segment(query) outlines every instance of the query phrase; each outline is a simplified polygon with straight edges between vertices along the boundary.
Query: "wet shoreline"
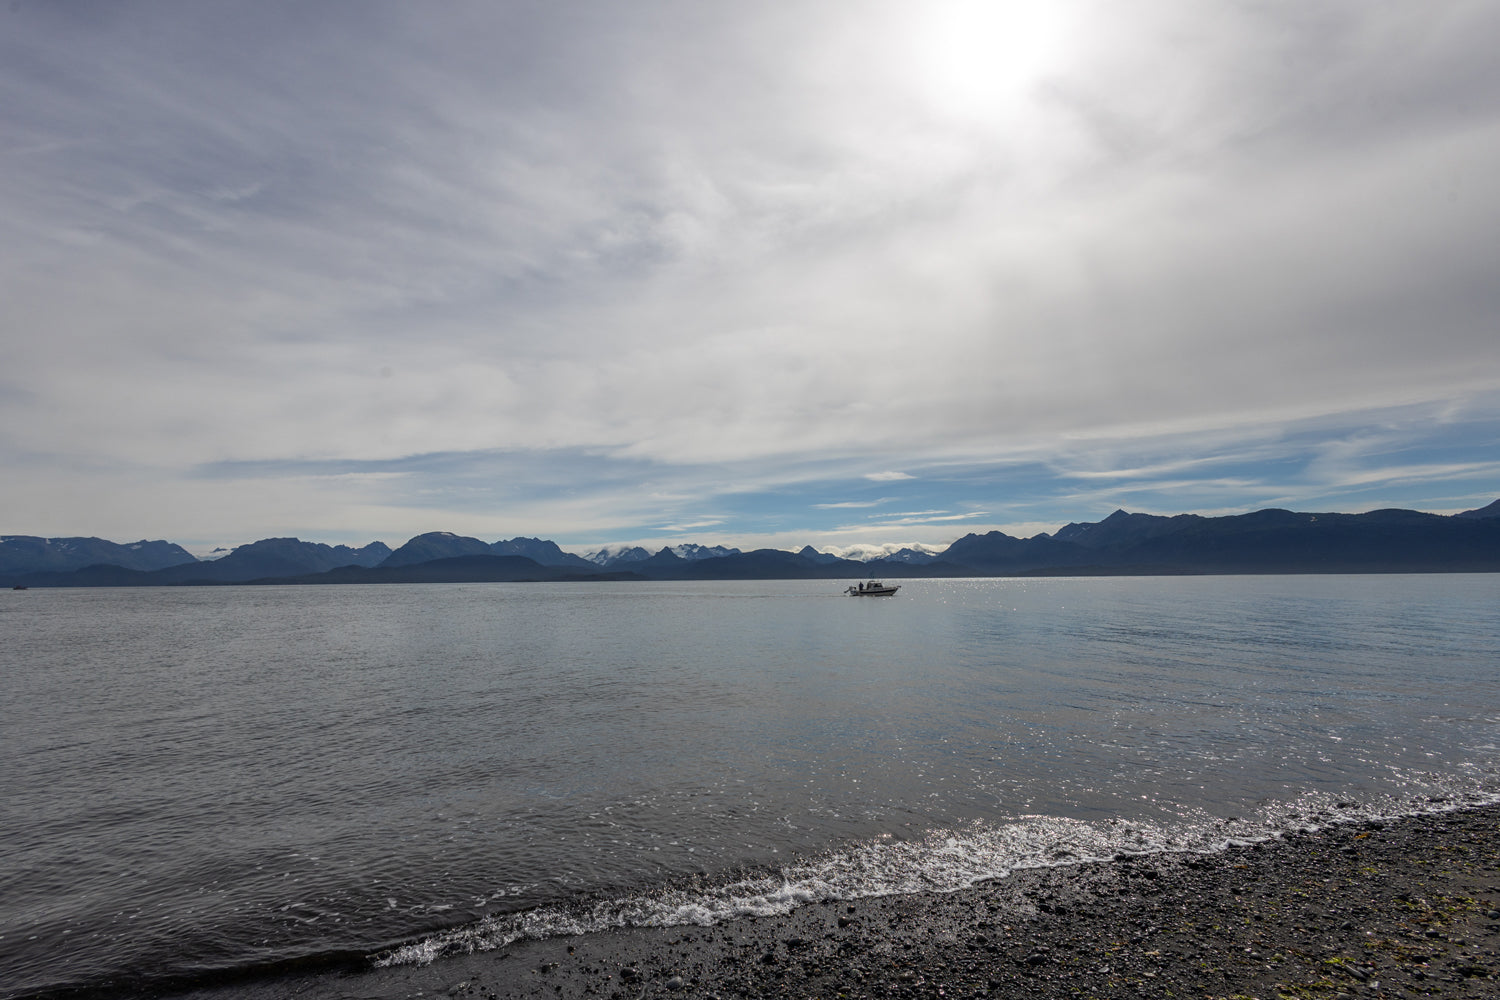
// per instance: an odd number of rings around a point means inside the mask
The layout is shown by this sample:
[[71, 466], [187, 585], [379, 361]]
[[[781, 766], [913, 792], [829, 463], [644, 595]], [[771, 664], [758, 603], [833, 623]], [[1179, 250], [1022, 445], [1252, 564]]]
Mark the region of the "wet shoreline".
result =
[[513, 944], [507, 948], [415, 966], [260, 981], [178, 994], [193, 1000], [259, 1000], [271, 997], [597, 997], [625, 1000], [654, 996], [732, 997], [1239, 996], [1484, 997], [1500, 990], [1500, 805], [1399, 819], [1350, 823], [1204, 855], [1142, 855], [1054, 868], [1026, 870], [958, 893], [905, 895], [807, 905], [784, 917], [749, 918], [712, 927], [639, 928]]

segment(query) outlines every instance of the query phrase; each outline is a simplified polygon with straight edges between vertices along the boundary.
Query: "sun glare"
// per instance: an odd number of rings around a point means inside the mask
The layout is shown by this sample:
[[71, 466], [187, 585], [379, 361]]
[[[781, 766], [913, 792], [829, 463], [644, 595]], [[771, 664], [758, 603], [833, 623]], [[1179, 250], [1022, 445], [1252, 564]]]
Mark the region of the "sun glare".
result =
[[1058, 6], [1047, 3], [1012, 3], [977, 0], [957, 0], [924, 8], [911, 38], [916, 87], [934, 112], [949, 118], [988, 120], [1007, 117], [1027, 101], [1036, 86], [1058, 64], [1065, 32]]

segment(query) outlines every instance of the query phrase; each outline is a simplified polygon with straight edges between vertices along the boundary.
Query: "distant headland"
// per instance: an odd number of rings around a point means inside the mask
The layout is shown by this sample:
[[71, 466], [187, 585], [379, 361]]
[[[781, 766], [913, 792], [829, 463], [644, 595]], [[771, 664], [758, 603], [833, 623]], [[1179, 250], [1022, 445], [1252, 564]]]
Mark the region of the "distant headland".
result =
[[1500, 499], [1483, 507], [1448, 516], [1394, 508], [1358, 514], [1294, 512], [1275, 508], [1231, 516], [1164, 516], [1117, 511], [1097, 523], [1070, 523], [1055, 533], [1016, 538], [998, 531], [963, 536], [938, 553], [906, 549], [869, 561], [846, 559], [805, 546], [799, 551], [682, 545], [650, 552], [645, 549], [601, 550], [587, 557], [566, 552], [550, 540], [521, 537], [491, 543], [446, 532], [420, 534], [394, 550], [379, 541], [357, 548], [275, 537], [239, 546], [221, 558], [201, 562], [178, 544], [160, 540], [120, 544], [96, 538], [47, 538], [19, 535], [0, 536], [0, 586], [58, 587], [622, 580], [835, 579], [875, 576], [891, 577], [1486, 572], [1500, 571]]

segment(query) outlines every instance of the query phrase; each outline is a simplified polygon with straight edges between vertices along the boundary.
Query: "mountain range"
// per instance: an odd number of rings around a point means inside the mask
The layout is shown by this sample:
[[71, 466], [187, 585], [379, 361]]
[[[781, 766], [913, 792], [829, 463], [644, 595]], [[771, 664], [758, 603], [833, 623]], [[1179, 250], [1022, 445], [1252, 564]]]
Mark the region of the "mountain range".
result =
[[584, 556], [566, 552], [550, 540], [521, 537], [489, 543], [443, 531], [418, 535], [393, 551], [381, 541], [355, 548], [277, 537], [239, 546], [221, 558], [201, 562], [180, 546], [161, 540], [119, 544], [100, 539], [0, 536], [0, 584], [7, 586], [111, 586], [282, 583], [458, 582], [605, 579], [691, 580], [965, 576], [1291, 573], [1500, 572], [1500, 499], [1485, 507], [1447, 516], [1393, 508], [1358, 514], [1296, 512], [1274, 509], [1230, 516], [1161, 516], [1118, 510], [1099, 522], [1071, 523], [1053, 533], [1018, 539], [998, 531], [965, 535], [938, 554], [906, 549], [869, 561], [850, 560], [805, 546], [798, 552], [765, 548], [748, 552], [719, 546], [677, 545], [652, 553], [643, 548], [601, 549]]

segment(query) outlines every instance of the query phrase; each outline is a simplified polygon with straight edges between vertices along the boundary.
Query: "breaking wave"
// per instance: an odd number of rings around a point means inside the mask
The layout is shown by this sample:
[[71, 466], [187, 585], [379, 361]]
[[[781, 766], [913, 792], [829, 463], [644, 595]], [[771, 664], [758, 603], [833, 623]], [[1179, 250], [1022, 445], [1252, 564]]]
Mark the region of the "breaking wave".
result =
[[1263, 802], [1251, 815], [1224, 818], [1190, 811], [1173, 823], [1108, 819], [1093, 821], [1046, 815], [1021, 816], [1002, 825], [977, 823], [962, 829], [932, 832], [917, 840], [903, 841], [887, 836], [763, 873], [710, 885], [676, 886], [645, 894], [487, 917], [473, 924], [438, 932], [376, 954], [376, 967], [429, 963], [441, 957], [499, 949], [519, 940], [585, 934], [628, 927], [708, 926], [741, 918], [782, 915], [810, 903], [927, 892], [955, 892], [1029, 868], [1056, 867], [1156, 853], [1211, 853], [1291, 834], [1312, 832], [1333, 825], [1459, 810], [1500, 802], [1498, 792], [1457, 791], [1406, 798], [1384, 795], [1357, 800], [1328, 793], [1308, 793], [1286, 802]]

